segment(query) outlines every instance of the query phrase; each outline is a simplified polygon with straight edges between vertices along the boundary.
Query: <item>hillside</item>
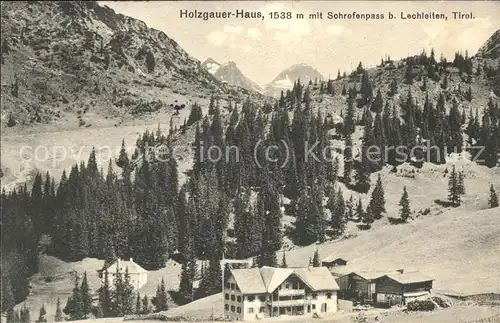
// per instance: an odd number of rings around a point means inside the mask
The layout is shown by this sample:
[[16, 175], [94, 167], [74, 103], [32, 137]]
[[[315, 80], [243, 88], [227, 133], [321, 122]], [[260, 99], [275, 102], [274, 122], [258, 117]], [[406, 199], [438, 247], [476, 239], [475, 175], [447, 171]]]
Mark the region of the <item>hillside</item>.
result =
[[[150, 28], [142, 21], [116, 13], [111, 9], [93, 2], [1, 2], [2, 72], [1, 76], [2, 186], [8, 188], [28, 181], [38, 172], [55, 171], [57, 177], [74, 163], [87, 159], [91, 147], [101, 142], [101, 151], [108, 155], [99, 165], [104, 167], [109, 159], [119, 148], [123, 138], [129, 146], [147, 129], [168, 129], [175, 105], [184, 103], [187, 107], [174, 117], [173, 125], [180, 126], [194, 103], [206, 106], [211, 95], [215, 95], [222, 105], [241, 102], [249, 97], [255, 100], [263, 100], [259, 94], [221, 83], [202, 67], [200, 62], [191, 56], [163, 32]], [[34, 149], [50, 143], [51, 147], [44, 147], [48, 154], [42, 158], [36, 158]], [[104, 146], [103, 135], [107, 138]]]
[[[500, 250], [500, 217], [496, 209], [471, 212], [461, 208], [434, 215], [420, 218], [408, 224], [382, 227], [367, 232], [363, 232], [353, 238], [337, 242], [328, 242], [317, 247], [321, 257], [334, 255], [348, 260], [348, 266], [341, 271], [349, 272], [350, 270], [377, 271], [393, 270], [403, 268], [407, 271], [418, 270], [434, 278], [434, 292], [439, 293], [439, 290], [453, 291], [467, 295], [482, 293], [500, 293], [500, 274], [497, 269], [500, 264], [495, 256]], [[167, 317], [183, 317], [187, 320], [208, 320], [214, 310], [216, 317], [221, 315], [221, 295], [217, 294], [208, 298], [199, 300], [190, 304], [173, 309], [162, 314]], [[286, 252], [288, 266], [305, 266], [315, 249], [315, 245]], [[488, 282], [499, 282], [491, 287]], [[159, 316], [152, 313], [151, 318]]]
[[476, 55], [476, 56], [485, 58], [496, 59], [500, 58], [500, 30], [497, 30], [485, 43], [483, 46], [481, 46]]
[[[95, 1], [83, 2], [2, 2], [2, 77], [2, 125], [6, 124], [11, 112], [16, 125], [56, 122], [60, 126], [86, 127], [118, 124], [127, 117], [160, 111], [171, 111], [171, 105], [178, 101], [188, 104], [193, 101], [208, 97], [213, 93], [228, 97], [231, 87], [222, 84], [203, 68], [198, 60], [192, 57], [162, 31], [151, 29], [142, 21], [116, 13], [108, 7], [99, 6]], [[236, 98], [240, 95], [246, 95], [235, 92]]]

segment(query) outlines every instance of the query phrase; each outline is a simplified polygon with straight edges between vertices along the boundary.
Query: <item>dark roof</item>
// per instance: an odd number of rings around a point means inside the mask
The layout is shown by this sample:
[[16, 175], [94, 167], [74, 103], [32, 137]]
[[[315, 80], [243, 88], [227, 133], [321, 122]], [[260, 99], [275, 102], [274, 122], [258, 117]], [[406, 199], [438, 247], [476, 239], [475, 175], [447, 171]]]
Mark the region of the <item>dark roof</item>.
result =
[[413, 283], [424, 282], [433, 281], [434, 279], [427, 276], [419, 272], [408, 272], [410, 273], [396, 274], [392, 274], [384, 275], [387, 277], [399, 283], [404, 285]]

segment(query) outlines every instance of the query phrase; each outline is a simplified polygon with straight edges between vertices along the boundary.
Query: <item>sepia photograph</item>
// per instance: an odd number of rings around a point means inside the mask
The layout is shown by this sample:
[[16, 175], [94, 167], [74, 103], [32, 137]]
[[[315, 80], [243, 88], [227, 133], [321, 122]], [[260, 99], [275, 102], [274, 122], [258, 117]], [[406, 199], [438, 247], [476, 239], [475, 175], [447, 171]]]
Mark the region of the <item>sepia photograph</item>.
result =
[[0, 1], [1, 106], [0, 133], [1, 323], [77, 322], [82, 323], [215, 322], [386, 323], [500, 323], [500, 2], [494, 1], [186, 1]]

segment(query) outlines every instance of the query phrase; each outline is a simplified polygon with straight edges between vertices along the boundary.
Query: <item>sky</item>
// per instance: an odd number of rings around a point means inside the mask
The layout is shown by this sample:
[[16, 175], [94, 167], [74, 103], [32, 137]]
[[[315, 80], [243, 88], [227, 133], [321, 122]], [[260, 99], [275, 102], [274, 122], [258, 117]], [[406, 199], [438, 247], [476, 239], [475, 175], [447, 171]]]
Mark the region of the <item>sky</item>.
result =
[[[360, 61], [366, 66], [374, 66], [380, 63], [381, 58], [389, 55], [393, 60], [419, 53], [424, 49], [429, 53], [433, 47], [438, 59], [441, 53], [449, 59], [453, 59], [454, 52], [467, 50], [470, 56], [475, 54], [478, 49], [500, 26], [500, 2], [486, 1], [416, 1], [412, 2], [368, 1], [295, 1], [291, 2], [265, 1], [190, 1], [108, 2], [98, 1], [102, 5], [107, 5], [119, 13], [142, 20], [150, 27], [163, 31], [192, 56], [202, 61], [210, 57], [221, 63], [233, 61], [245, 75], [260, 85], [268, 84], [283, 70], [295, 64], [303, 63], [313, 66], [326, 77], [336, 77], [338, 69], [348, 72], [357, 66]], [[250, 12], [262, 12], [265, 19], [242, 19], [235, 18], [202, 20], [198, 19], [180, 18], [180, 10], [204, 12], [244, 10]], [[338, 13], [357, 13], [384, 14], [384, 20], [367, 20], [327, 19], [327, 12]], [[448, 20], [402, 20], [399, 15], [418, 12], [437, 12], [447, 15]], [[269, 12], [291, 12], [293, 19], [271, 19]], [[472, 13], [473, 19], [454, 20], [452, 12]], [[309, 14], [323, 11], [323, 19], [309, 19]], [[389, 11], [398, 17], [392, 20], [386, 19]], [[304, 19], [295, 18], [297, 13], [304, 13]]]

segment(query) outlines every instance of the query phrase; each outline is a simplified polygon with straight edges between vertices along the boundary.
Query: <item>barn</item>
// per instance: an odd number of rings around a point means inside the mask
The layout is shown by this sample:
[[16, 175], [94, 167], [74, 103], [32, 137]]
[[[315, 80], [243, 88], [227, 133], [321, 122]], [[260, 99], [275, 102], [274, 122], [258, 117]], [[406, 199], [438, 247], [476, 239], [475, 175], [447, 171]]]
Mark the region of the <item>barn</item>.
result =
[[340, 258], [332, 257], [328, 257], [326, 258], [325, 258], [321, 261], [322, 267], [326, 267], [330, 269], [330, 268], [347, 265], [347, 260]]
[[376, 299], [376, 303], [387, 304], [390, 306], [395, 305], [406, 304], [410, 301], [428, 297], [431, 291], [434, 279], [426, 276], [419, 272], [407, 272], [409, 273], [395, 274], [390, 274], [374, 279]]

